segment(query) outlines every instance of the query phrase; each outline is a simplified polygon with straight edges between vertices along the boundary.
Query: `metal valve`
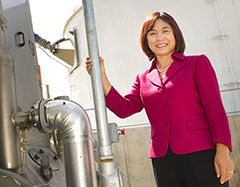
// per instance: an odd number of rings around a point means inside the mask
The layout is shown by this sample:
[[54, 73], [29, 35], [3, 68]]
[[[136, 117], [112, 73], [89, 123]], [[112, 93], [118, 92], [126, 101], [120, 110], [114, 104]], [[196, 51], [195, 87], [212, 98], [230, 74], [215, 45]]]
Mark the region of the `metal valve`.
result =
[[109, 127], [110, 138], [112, 143], [115, 143], [119, 142], [119, 137], [120, 135], [124, 135], [125, 137], [125, 130], [123, 129], [118, 129], [118, 127], [116, 123], [110, 123], [108, 127]]
[[125, 129], [124, 128], [122, 129], [118, 129], [118, 135], [124, 135], [125, 137]]

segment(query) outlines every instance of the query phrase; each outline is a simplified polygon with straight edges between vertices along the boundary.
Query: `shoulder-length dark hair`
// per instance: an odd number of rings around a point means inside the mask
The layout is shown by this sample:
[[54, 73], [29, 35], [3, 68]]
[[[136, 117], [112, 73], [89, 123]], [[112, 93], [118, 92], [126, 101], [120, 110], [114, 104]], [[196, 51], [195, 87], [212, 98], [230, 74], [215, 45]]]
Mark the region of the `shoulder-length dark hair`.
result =
[[155, 55], [151, 50], [148, 45], [147, 36], [148, 32], [153, 28], [155, 23], [157, 19], [161, 19], [167, 23], [171, 26], [173, 30], [176, 43], [174, 52], [180, 53], [183, 54], [185, 50], [185, 42], [181, 31], [174, 18], [165, 12], [153, 12], [147, 17], [142, 27], [141, 33], [140, 36], [140, 41], [143, 52], [148, 56], [149, 60], [152, 60], [155, 56]]

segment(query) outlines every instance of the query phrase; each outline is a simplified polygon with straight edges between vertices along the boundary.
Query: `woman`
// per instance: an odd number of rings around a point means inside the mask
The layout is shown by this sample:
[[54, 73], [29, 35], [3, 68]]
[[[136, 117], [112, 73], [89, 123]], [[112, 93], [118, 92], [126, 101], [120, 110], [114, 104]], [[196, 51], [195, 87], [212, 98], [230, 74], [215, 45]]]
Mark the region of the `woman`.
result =
[[[110, 83], [105, 72], [103, 59], [100, 57], [104, 90], [107, 107], [119, 117], [124, 118], [141, 111], [144, 107], [151, 125], [151, 144], [149, 156], [151, 158], [156, 181], [158, 187], [208, 187], [229, 186], [228, 181], [233, 175], [233, 165], [229, 155], [229, 150], [232, 151], [231, 142], [231, 137], [227, 117], [222, 104], [217, 81], [215, 73], [208, 59], [205, 55], [195, 56], [184, 56], [185, 44], [182, 34], [175, 20], [167, 13], [154, 12], [148, 16], [143, 25], [140, 37], [141, 45], [144, 53], [148, 56], [149, 60], [153, 60], [150, 68], [144, 72], [137, 75], [136, 80], [130, 93], [123, 97], [120, 95]], [[86, 67], [89, 74], [92, 67], [92, 61], [87, 57]]]

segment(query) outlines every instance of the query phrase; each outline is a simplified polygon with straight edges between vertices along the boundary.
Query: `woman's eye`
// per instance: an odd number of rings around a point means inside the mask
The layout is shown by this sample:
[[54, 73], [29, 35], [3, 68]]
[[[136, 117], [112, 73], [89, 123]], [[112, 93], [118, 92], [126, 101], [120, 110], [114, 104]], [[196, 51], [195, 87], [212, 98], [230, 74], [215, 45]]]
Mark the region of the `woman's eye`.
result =
[[164, 33], [168, 32], [168, 30], [163, 30], [163, 34]]
[[157, 33], [151, 32], [150, 31], [149, 35], [155, 35]]

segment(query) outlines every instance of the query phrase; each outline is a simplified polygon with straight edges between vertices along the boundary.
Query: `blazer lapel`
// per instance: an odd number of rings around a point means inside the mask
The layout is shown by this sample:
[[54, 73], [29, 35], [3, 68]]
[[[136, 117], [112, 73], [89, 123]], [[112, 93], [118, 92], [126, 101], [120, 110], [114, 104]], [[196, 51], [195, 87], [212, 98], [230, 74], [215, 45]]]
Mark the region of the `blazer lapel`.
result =
[[147, 77], [151, 82], [151, 83], [155, 85], [163, 88], [164, 86], [169, 80], [171, 78], [179, 71], [183, 68], [184, 64], [183, 59], [184, 61], [185, 56], [183, 54], [177, 53], [173, 53], [172, 56], [173, 60], [174, 60], [172, 64], [169, 68], [164, 77], [162, 81], [159, 74], [159, 73], [156, 67], [156, 63], [157, 63], [156, 59], [153, 60], [151, 67], [149, 70], [149, 74], [148, 72]]
[[163, 84], [160, 78], [160, 76], [158, 71], [156, 68], [152, 70], [152, 71], [147, 74], [147, 78], [155, 85], [163, 88]]
[[174, 61], [171, 66], [170, 66], [163, 79], [163, 84], [167, 84], [165, 83], [171, 78], [179, 71], [183, 68], [184, 64], [184, 63], [180, 61], [175, 61], [174, 59]]

